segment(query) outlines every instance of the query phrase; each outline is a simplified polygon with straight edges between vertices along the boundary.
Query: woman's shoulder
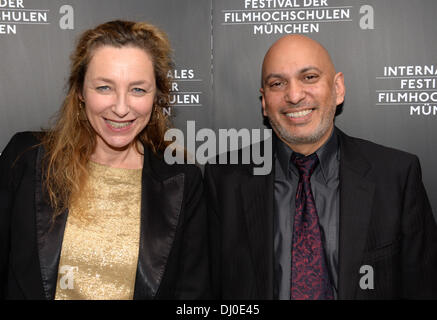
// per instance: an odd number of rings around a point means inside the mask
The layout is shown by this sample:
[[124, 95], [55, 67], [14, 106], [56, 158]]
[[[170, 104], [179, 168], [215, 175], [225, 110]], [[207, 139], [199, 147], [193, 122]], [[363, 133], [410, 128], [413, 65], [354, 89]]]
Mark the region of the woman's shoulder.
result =
[[16, 157], [22, 156], [28, 152], [36, 149], [38, 145], [40, 145], [43, 132], [35, 132], [27, 131], [25, 132], [19, 132], [13, 135], [13, 136], [8, 143], [4, 149], [1, 154], [1, 158], [6, 161], [8, 160], [15, 161]]
[[17, 147], [26, 147], [34, 145], [39, 144], [43, 135], [43, 132], [37, 131], [25, 131], [21, 132], [18, 132], [13, 135], [8, 145], [13, 145]]

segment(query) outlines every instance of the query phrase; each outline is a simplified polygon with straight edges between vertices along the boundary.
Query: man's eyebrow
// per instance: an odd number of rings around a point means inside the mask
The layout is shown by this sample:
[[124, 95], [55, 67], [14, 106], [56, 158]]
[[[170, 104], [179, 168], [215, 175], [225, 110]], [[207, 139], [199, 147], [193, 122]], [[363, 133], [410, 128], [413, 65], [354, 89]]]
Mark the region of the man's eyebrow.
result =
[[[286, 75], [282, 73], [270, 73], [265, 77], [264, 82], [265, 83], [272, 78], [277, 78], [282, 79], [286, 78]], [[322, 70], [315, 66], [311, 66], [311, 65], [303, 68], [298, 71], [299, 74], [305, 73], [311, 71], [316, 71], [320, 73], [322, 73]]]
[[314, 70], [320, 73], [322, 73], [322, 69], [321, 71], [318, 67], [314, 66], [308, 66], [303, 68], [298, 72], [301, 73], [305, 73], [309, 71], [313, 71]]

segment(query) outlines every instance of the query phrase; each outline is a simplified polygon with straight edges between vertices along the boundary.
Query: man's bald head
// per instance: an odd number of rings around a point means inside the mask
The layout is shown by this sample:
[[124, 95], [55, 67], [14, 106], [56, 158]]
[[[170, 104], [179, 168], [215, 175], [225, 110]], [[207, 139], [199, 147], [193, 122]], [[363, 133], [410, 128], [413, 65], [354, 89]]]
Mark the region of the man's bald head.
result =
[[335, 74], [335, 68], [329, 53], [320, 43], [308, 37], [301, 35], [286, 35], [277, 40], [268, 50], [264, 58], [262, 68], [262, 86], [264, 86], [265, 77], [268, 76], [265, 71], [269, 69], [269, 64], [273, 61], [277, 62], [279, 61], [283, 61], [287, 63], [293, 62], [298, 63], [306, 58], [308, 64], [317, 62], [317, 65], [321, 67], [333, 77]]

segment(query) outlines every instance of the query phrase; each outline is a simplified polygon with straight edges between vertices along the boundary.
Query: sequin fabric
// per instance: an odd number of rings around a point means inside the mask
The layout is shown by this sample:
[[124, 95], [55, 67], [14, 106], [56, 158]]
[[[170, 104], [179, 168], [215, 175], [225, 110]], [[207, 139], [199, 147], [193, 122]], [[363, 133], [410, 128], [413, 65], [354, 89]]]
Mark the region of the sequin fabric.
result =
[[89, 167], [89, 178], [87, 184], [79, 198], [70, 208], [65, 230], [59, 266], [55, 299], [63, 300], [68, 299], [78, 300], [85, 299], [104, 300], [123, 299], [132, 299], [133, 297], [138, 258], [140, 230], [141, 184], [141, 169], [126, 169], [114, 168], [90, 162]]

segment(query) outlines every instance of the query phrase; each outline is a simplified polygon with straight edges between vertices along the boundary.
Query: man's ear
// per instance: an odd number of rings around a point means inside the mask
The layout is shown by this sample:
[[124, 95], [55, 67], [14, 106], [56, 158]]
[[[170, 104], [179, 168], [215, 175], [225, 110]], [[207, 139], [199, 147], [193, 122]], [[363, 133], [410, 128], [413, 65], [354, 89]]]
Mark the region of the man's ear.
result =
[[263, 114], [263, 116], [267, 117], [267, 115], [265, 107], [265, 102], [264, 89], [261, 87], [259, 90], [261, 94], [261, 99]]
[[344, 102], [345, 92], [344, 76], [342, 72], [340, 72], [336, 74], [334, 78], [334, 83], [336, 95], [336, 105], [339, 105], [343, 103]]

